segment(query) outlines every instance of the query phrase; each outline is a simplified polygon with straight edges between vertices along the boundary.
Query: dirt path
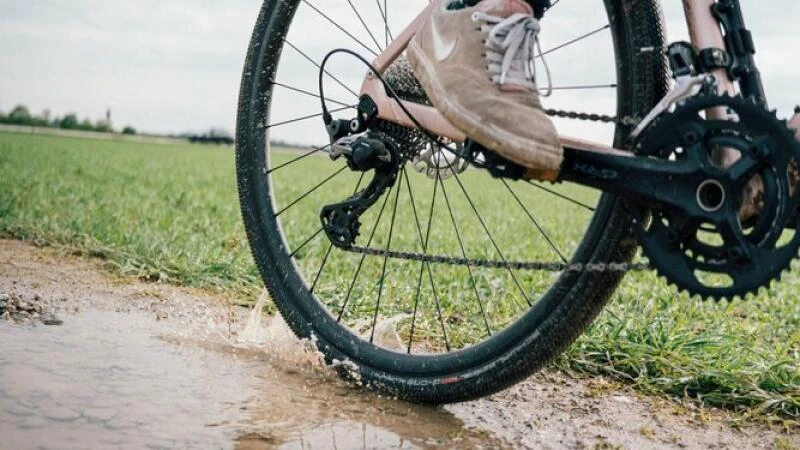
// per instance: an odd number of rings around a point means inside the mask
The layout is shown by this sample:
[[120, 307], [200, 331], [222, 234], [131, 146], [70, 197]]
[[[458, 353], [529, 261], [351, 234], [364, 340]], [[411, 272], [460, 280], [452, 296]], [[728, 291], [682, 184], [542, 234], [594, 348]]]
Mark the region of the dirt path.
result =
[[293, 337], [278, 318], [264, 328], [268, 342], [257, 349], [237, 344], [248, 315], [246, 310], [226, 305], [203, 292], [115, 279], [102, 273], [97, 263], [15, 241], [0, 240], [0, 315], [9, 312], [0, 323], [0, 414], [0, 436], [15, 449], [42, 445], [57, 448], [113, 445], [128, 447], [161, 446], [243, 448], [627, 448], [800, 448], [800, 438], [757, 426], [733, 429], [723, 411], [691, 410], [666, 401], [642, 396], [601, 379], [576, 380], [557, 373], [539, 374], [509, 390], [486, 399], [438, 408], [422, 407], [380, 397], [348, 387], [320, 365], [315, 355]]

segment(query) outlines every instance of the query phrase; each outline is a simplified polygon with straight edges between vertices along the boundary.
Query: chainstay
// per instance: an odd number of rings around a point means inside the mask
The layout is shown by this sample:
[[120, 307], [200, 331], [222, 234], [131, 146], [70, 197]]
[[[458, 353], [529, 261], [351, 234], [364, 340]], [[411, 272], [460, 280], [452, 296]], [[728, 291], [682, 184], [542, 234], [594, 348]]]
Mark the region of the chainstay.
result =
[[555, 272], [567, 271], [572, 272], [619, 272], [640, 271], [651, 270], [650, 263], [569, 263], [524, 261], [526, 262], [466, 258], [442, 255], [433, 255], [410, 252], [406, 252], [356, 246], [341, 248], [349, 252], [365, 255], [376, 256], [429, 263], [475, 267], [498, 268], [521, 270], [537, 270]]

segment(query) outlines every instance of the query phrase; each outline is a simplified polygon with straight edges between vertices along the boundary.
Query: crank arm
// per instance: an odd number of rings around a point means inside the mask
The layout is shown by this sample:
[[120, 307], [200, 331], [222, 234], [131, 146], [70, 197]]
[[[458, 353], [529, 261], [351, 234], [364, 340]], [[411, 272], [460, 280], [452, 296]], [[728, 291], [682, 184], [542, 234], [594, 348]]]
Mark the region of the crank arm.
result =
[[[676, 209], [692, 217], [698, 217], [713, 223], [725, 219], [727, 201], [726, 196], [739, 177], [732, 177], [730, 172], [711, 169], [705, 161], [678, 160], [674, 161], [634, 156], [628, 156], [565, 148], [564, 159], [558, 181], [567, 181], [595, 188], [630, 199], [642, 204], [665, 205]], [[757, 162], [749, 158], [744, 158], [735, 166], [736, 172], [753, 170]]]

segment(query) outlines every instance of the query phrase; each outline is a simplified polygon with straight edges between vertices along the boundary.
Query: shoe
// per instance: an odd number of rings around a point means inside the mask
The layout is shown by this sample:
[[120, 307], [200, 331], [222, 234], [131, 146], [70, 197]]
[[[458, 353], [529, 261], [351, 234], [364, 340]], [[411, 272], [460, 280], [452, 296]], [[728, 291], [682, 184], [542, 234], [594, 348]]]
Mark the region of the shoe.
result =
[[563, 159], [563, 150], [555, 127], [543, 110], [535, 82], [534, 52], [540, 27], [529, 5], [522, 0], [484, 0], [471, 7], [449, 10], [447, 1], [428, 18], [409, 45], [407, 52], [412, 69], [435, 107], [457, 128], [486, 148], [528, 169], [532, 177], [543, 179], [555, 179]]

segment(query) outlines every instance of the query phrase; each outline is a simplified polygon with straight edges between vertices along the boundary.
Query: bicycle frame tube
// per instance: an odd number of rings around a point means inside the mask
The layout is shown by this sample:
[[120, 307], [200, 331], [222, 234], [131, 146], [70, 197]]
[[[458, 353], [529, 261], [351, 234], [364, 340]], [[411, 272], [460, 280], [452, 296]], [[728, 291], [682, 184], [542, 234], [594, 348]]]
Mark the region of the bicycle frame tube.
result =
[[[711, 48], [722, 49], [726, 48], [720, 25], [712, 13], [712, 7], [716, 2], [716, 0], [683, 0], [683, 4], [687, 26], [692, 44], [698, 51]], [[711, 74], [716, 78], [720, 92], [726, 92], [732, 95], [736, 94], [736, 89], [726, 69], [720, 69], [712, 70]], [[717, 118], [724, 118], [724, 115], [716, 117]]]
[[[711, 11], [717, 0], [683, 0], [687, 25], [692, 43], [698, 50], [710, 48], [725, 49], [725, 42], [720, 24]], [[379, 118], [408, 127], [416, 127], [413, 122], [393, 99], [388, 96], [380, 80], [370, 72], [366, 77], [361, 88], [361, 94], [370, 96], [377, 106]], [[467, 137], [449, 122], [438, 110], [430, 106], [399, 100], [421, 125], [436, 135], [445, 137], [455, 142], [463, 142]], [[443, 0], [433, 0], [391, 44], [387, 49], [374, 60], [373, 65], [382, 74], [405, 50], [417, 31], [436, 8], [440, 8]], [[577, 150], [622, 155], [630, 155], [628, 151], [612, 148], [602, 144], [590, 142], [566, 136], [560, 136], [563, 147]], [[716, 79], [721, 91], [727, 92], [732, 95], [737, 92], [733, 82], [726, 69], [716, 69], [711, 73]], [[726, 111], [710, 111], [714, 117], [726, 118]], [[791, 121], [800, 126], [800, 115], [796, 115]]]

